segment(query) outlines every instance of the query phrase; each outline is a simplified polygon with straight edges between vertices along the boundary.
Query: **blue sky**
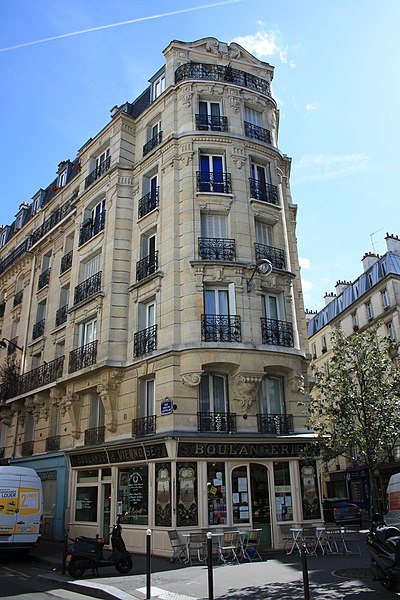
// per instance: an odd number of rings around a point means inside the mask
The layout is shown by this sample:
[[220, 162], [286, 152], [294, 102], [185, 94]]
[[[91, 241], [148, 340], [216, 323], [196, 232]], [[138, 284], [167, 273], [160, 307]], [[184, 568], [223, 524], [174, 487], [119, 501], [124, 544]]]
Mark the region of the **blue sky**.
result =
[[0, 71], [3, 86], [0, 96], [0, 223], [11, 223], [21, 202], [30, 200], [37, 190], [48, 185], [55, 178], [58, 162], [75, 157], [78, 149], [107, 123], [112, 106], [135, 99], [148, 85], [148, 80], [163, 64], [162, 51], [172, 39], [191, 41], [210, 35], [227, 42], [235, 40], [260, 58], [275, 66], [273, 89], [280, 111], [280, 149], [292, 159], [291, 185], [293, 200], [298, 206], [297, 234], [306, 309], [320, 309], [324, 304], [324, 292], [332, 291], [338, 279], [354, 279], [362, 272], [361, 257], [367, 251], [385, 253], [385, 232], [400, 234], [399, 193], [397, 189], [400, 89], [399, 69], [400, 39], [398, 32], [400, 5], [398, 0], [303, 0], [245, 0], [226, 3], [189, 0], [113, 0], [109, 2], [96, 0], [15, 0], [8, 2], [0, 1]]

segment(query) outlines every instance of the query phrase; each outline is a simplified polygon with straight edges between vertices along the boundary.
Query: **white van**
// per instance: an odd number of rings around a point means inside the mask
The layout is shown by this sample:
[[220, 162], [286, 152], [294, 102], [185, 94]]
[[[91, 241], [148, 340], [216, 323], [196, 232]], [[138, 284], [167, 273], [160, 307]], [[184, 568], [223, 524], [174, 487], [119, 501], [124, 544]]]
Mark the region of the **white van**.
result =
[[41, 480], [34, 469], [15, 466], [0, 466], [0, 550], [7, 548], [21, 550], [28, 550], [36, 545], [39, 540], [43, 505], [42, 486]]
[[387, 502], [388, 512], [384, 515], [385, 522], [389, 525], [400, 527], [400, 473], [396, 473], [390, 477], [387, 489]]

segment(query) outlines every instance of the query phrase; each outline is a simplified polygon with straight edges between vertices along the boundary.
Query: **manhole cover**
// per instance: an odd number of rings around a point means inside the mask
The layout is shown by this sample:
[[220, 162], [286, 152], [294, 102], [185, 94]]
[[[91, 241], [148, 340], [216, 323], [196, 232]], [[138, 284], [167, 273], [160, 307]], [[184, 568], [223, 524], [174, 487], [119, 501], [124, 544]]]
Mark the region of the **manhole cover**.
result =
[[341, 569], [334, 571], [334, 575], [344, 578], [349, 579], [356, 579], [373, 580], [374, 576], [372, 572], [371, 572], [369, 568], [356, 568], [352, 569]]

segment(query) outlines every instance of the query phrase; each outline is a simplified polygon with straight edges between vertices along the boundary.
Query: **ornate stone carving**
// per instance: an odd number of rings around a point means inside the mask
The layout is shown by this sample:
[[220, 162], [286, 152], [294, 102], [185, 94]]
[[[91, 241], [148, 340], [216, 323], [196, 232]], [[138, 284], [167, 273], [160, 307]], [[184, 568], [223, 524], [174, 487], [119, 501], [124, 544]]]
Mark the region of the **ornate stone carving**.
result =
[[231, 96], [230, 99], [230, 104], [231, 110], [235, 113], [239, 112], [241, 102], [239, 98], [235, 96]]
[[7, 405], [5, 406], [1, 406], [0, 409], [0, 422], [1, 422], [8, 426], [11, 424], [11, 421], [13, 413], [11, 409], [11, 406]]
[[105, 413], [105, 424], [107, 429], [112, 432], [115, 432], [117, 428], [117, 402], [120, 385], [123, 377], [122, 371], [112, 370], [103, 374], [102, 381], [101, 383], [97, 385], [97, 391], [104, 407]]
[[303, 375], [298, 374], [294, 374], [289, 380], [289, 383], [291, 391], [295, 393], [299, 393], [303, 394], [304, 392], [304, 379]]
[[233, 381], [233, 397], [240, 405], [244, 413], [247, 413], [256, 401], [259, 387], [263, 376], [261, 375], [253, 375], [237, 374]]
[[42, 418], [48, 421], [49, 415], [49, 396], [45, 393], [40, 393], [33, 396], [33, 402], [34, 406], [33, 411], [34, 419], [36, 423]]
[[199, 371], [197, 372], [181, 373], [181, 379], [183, 384], [189, 387], [195, 387], [199, 385], [201, 381], [201, 378], [203, 371]]
[[83, 403], [83, 399], [78, 394], [74, 393], [68, 393], [60, 400], [59, 404], [63, 417], [68, 411], [71, 422], [71, 435], [76, 439], [80, 438], [81, 432], [81, 416]]

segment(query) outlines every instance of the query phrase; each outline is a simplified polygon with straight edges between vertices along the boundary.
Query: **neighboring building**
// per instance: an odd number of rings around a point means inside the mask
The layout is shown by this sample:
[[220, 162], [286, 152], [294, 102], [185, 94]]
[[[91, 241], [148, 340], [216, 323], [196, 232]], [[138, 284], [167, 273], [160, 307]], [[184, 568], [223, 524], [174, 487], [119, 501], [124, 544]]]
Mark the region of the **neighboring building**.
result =
[[[46, 481], [57, 482], [57, 506], [47, 508], [50, 529], [51, 511], [65, 522], [71, 536], [107, 534], [118, 512], [123, 514], [124, 536], [129, 549], [144, 551], [147, 527], [152, 527], [154, 553], [169, 555], [168, 529], [212, 528], [219, 526], [263, 527], [264, 543], [274, 548], [282, 544], [282, 525], [321, 519], [317, 465], [300, 460], [300, 451], [314, 436], [299, 405], [304, 387], [308, 390], [306, 329], [295, 234], [296, 210], [290, 195], [290, 159], [278, 149], [278, 112], [271, 94], [272, 66], [259, 61], [240, 46], [207, 38], [191, 43], [172, 41], [165, 51], [165, 64], [150, 81], [150, 86], [134, 101], [112, 109], [111, 121], [79, 150], [76, 160], [60, 163], [56, 180], [20, 209], [15, 222], [2, 230], [0, 257], [0, 329], [8, 347], [3, 358], [15, 356], [22, 369], [1, 410], [3, 461], [34, 466]], [[68, 495], [58, 488], [69, 467]], [[261, 273], [270, 260], [272, 273]]]
[[[356, 332], [365, 330], [381, 322], [380, 333], [390, 336], [395, 340], [400, 340], [400, 241], [397, 236], [386, 234], [387, 252], [382, 256], [367, 252], [362, 259], [364, 271], [355, 281], [337, 281], [335, 293], [326, 293], [325, 298], [325, 307], [319, 312], [307, 311], [309, 346], [313, 364], [320, 369], [329, 369], [329, 360], [331, 356], [330, 333], [339, 326], [349, 336]], [[327, 496], [347, 496], [359, 503], [361, 508], [368, 509], [369, 485], [368, 469], [358, 463], [358, 457], [354, 456], [352, 464], [346, 463], [345, 459], [341, 458], [325, 472], [323, 493]], [[381, 468], [382, 489], [386, 489], [389, 476], [400, 471], [400, 446], [395, 448], [393, 457]]]

